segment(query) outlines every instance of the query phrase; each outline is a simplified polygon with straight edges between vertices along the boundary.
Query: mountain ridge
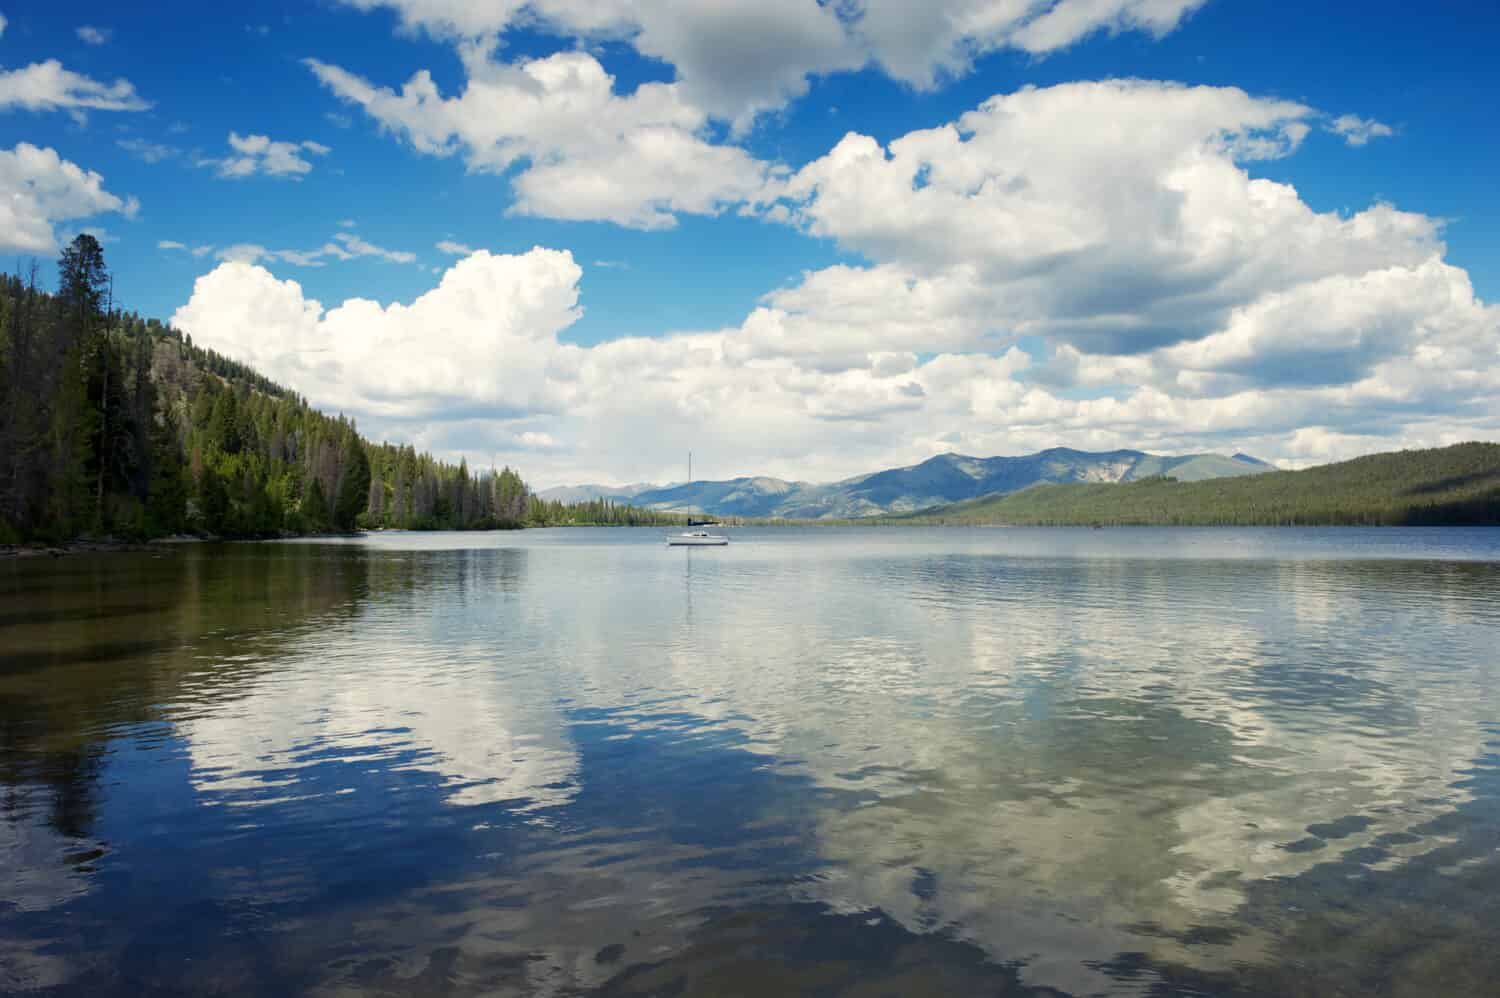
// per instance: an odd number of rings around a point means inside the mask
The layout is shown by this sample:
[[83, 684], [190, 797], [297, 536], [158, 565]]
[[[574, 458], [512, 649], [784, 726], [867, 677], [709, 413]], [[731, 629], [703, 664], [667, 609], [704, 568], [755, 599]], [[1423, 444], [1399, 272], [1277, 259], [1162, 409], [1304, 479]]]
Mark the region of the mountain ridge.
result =
[[1230, 457], [1211, 453], [1165, 456], [1132, 449], [1092, 452], [1055, 446], [1029, 455], [980, 457], [947, 452], [908, 466], [878, 470], [828, 483], [790, 481], [769, 476], [745, 476], [723, 480], [703, 480], [660, 486], [560, 486], [537, 493], [546, 500], [576, 495], [630, 503], [648, 510], [712, 515], [798, 519], [860, 518], [905, 513], [991, 495], [1006, 494], [1038, 484], [1078, 482], [1121, 482], [1168, 475], [1186, 482], [1275, 471], [1275, 466], [1241, 453]]
[[887, 522], [988, 526], [1261, 526], [1500, 525], [1500, 443], [1473, 441], [1444, 447], [1385, 452], [1294, 471], [1186, 482], [1158, 476], [1113, 485], [1084, 482], [1045, 484], [1008, 494], [987, 496], [892, 518]]

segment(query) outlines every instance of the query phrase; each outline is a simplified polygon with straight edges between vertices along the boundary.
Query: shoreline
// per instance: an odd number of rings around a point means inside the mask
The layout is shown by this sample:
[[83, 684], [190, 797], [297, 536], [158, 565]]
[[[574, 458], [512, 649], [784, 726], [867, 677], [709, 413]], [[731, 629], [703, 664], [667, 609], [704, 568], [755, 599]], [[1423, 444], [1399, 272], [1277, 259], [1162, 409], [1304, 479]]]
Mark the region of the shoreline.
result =
[[211, 539], [189, 536], [175, 536], [145, 541], [131, 541], [108, 538], [79, 539], [58, 544], [33, 545], [29, 544], [0, 546], [0, 559], [26, 559], [48, 557], [57, 558], [81, 554], [158, 551], [175, 545], [202, 542]]
[[354, 533], [290, 534], [279, 537], [245, 538], [229, 538], [213, 535], [179, 534], [139, 541], [104, 537], [82, 537], [56, 544], [24, 544], [0, 545], [0, 560], [13, 559], [18, 560], [48, 557], [57, 558], [84, 554], [161, 552], [185, 545], [212, 543], [258, 543], [302, 538], [358, 536], [366, 532], [361, 531]]
[[[1326, 529], [1500, 529], [1491, 523], [1396, 524], [1320, 523], [1245, 524], [1219, 523], [1150, 524], [1128, 523], [924, 522], [917, 518], [905, 521], [874, 517], [865, 522], [845, 520], [815, 521], [783, 521], [771, 523], [741, 523], [737, 527], [833, 528], [866, 527], [870, 528], [1009, 529], [1037, 528], [1093, 531], [1127, 529], [1166, 530], [1238, 529], [1247, 530]], [[95, 554], [161, 552], [183, 545], [215, 543], [242, 543], [259, 544], [298, 540], [359, 537], [385, 533], [476, 533], [503, 532], [506, 527], [488, 531], [394, 528], [381, 528], [373, 530], [284, 535], [279, 537], [228, 538], [216, 536], [178, 535], [139, 541], [104, 538], [82, 538], [60, 544], [22, 544], [0, 545], [0, 561]], [[550, 524], [524, 529], [596, 529], [608, 526], [623, 529], [673, 529], [659, 526], [600, 524]]]

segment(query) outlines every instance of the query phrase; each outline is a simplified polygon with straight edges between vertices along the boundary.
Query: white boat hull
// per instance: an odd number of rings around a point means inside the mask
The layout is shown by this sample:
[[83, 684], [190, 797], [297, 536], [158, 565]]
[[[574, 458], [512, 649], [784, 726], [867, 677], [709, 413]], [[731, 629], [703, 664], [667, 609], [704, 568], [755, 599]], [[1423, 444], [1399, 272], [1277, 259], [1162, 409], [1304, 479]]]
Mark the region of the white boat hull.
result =
[[670, 535], [667, 539], [668, 546], [724, 546], [729, 543], [729, 539], [721, 535], [699, 534], [684, 534], [682, 535]]

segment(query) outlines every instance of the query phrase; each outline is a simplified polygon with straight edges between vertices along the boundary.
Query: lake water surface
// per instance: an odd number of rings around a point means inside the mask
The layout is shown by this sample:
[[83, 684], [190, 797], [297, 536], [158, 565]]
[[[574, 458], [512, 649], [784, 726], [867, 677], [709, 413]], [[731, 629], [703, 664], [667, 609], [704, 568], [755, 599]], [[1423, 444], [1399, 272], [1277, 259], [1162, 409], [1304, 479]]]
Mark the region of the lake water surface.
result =
[[1500, 530], [736, 529], [728, 549], [668, 549], [656, 530], [551, 530], [487, 534], [384, 534], [343, 542], [182, 546], [157, 552], [0, 563], [0, 992], [32, 994], [457, 995], [1494, 995], [1500, 957]]

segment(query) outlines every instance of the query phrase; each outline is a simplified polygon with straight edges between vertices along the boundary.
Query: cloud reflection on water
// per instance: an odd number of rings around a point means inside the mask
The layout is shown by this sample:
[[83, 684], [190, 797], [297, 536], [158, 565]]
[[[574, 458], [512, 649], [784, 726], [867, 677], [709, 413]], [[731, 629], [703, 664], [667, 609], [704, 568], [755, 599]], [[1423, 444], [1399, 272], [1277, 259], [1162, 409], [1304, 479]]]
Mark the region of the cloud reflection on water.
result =
[[[1262, 917], [1269, 893], [1322, 882], [1331, 863], [1376, 886], [1404, 874], [1464, 877], [1489, 861], [1455, 845], [1485, 826], [1451, 819], [1493, 802], [1472, 771], [1495, 736], [1500, 567], [1486, 563], [1163, 556], [1114, 536], [1095, 554], [1006, 550], [1033, 537], [909, 534], [750, 534], [725, 552], [667, 552], [646, 532], [503, 538], [504, 549], [464, 550], [437, 536], [375, 537], [307, 623], [243, 632], [210, 627], [181, 652], [192, 667], [153, 693], [182, 743], [191, 790], [219, 810], [259, 867], [216, 870], [221, 897], [251, 897], [299, 927], [279, 944], [279, 961], [311, 972], [314, 990], [412, 986], [437, 973], [458, 991], [555, 993], [644, 982], [642, 966], [708, 959], [738, 912], [761, 911], [757, 946], [774, 938], [766, 912], [785, 911], [807, 946], [830, 945], [845, 923], [798, 922], [798, 903], [976, 949], [998, 963], [1018, 965], [1019, 982], [1082, 991], [1145, 992], [1160, 973], [1275, 965], [1299, 919]], [[278, 573], [317, 571], [322, 560], [289, 560]], [[402, 865], [382, 882], [381, 859]]]

